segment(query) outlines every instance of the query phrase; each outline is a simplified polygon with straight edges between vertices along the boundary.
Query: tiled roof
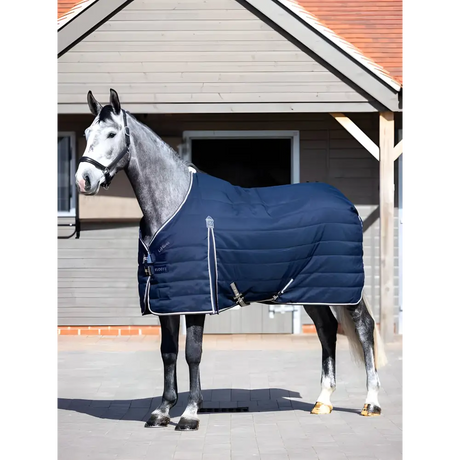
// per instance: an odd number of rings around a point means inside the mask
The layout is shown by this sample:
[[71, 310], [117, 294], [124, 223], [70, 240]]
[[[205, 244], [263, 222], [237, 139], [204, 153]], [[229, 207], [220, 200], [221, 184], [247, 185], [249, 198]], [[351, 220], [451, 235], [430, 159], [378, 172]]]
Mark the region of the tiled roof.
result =
[[331, 29], [338, 35], [356, 47], [368, 58], [384, 68], [388, 74], [402, 84], [403, 73], [402, 69], [403, 35], [402, 0], [291, 0], [301, 5], [304, 9], [317, 17], [321, 23]]
[[65, 24], [80, 12], [86, 8], [97, 0], [87, 0], [75, 1], [71, 2], [58, 0], [58, 30]]
[[79, 1], [70, 1], [58, 0], [58, 19], [59, 19], [73, 7]]
[[[278, 0], [298, 15], [311, 24], [316, 26], [319, 31], [325, 34], [367, 67], [392, 83], [402, 84], [402, 0]], [[58, 0], [58, 29], [79, 12], [96, 0], [70, 1]]]

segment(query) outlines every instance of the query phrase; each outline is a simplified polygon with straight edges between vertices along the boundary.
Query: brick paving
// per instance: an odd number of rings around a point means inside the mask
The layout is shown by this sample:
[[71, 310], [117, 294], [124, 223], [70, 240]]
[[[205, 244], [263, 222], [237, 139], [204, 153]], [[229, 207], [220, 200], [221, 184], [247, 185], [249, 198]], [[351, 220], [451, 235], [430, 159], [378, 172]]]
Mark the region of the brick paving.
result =
[[200, 415], [200, 430], [195, 432], [175, 432], [174, 428], [186, 404], [188, 385], [188, 369], [185, 361], [183, 338], [178, 364], [179, 403], [172, 411], [171, 424], [166, 428], [144, 428], [144, 423], [160, 400], [162, 392], [162, 367], [158, 336], [81, 336], [58, 336], [59, 361], [58, 404], [58, 460], [90, 459], [95, 460], [115, 459], [120, 460], [163, 459], [192, 460], [298, 460], [302, 459], [333, 460], [397, 460], [402, 458], [402, 345], [400, 340], [386, 347], [389, 364], [380, 371], [382, 416], [378, 417], [363, 417], [359, 415], [366, 396], [364, 367], [355, 365], [350, 355], [346, 338], [339, 336], [337, 358], [337, 390], [333, 396], [334, 410], [330, 415], [313, 415], [309, 413], [319, 393], [321, 349], [316, 335], [293, 336], [289, 335], [271, 335], [205, 336], [201, 375], [205, 408], [249, 407], [249, 412], [205, 413]]

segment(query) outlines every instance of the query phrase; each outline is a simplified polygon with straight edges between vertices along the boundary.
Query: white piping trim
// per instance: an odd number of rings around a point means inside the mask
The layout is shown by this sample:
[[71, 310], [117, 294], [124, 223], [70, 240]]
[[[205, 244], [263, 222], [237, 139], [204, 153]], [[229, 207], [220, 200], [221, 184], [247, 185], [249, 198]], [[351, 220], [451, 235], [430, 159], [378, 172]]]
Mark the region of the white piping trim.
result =
[[[167, 316], [182, 315], [186, 315], [205, 314], [213, 314], [213, 312], [212, 310], [208, 311], [192, 312], [184, 312], [164, 313], [159, 313], [153, 312], [149, 309], [151, 312], [151, 314], [158, 316]], [[147, 315], [142, 315], [145, 316]]]
[[[214, 228], [212, 226], [211, 231], [212, 229], [212, 234], [214, 247], [215, 265], [216, 284], [216, 289], [219, 289], [218, 288], [218, 263], [217, 258], [216, 245], [214, 232]], [[216, 295], [216, 299], [218, 296], [218, 290], [217, 290]]]
[[216, 307], [214, 301], [213, 291], [212, 282], [211, 270], [210, 259], [210, 237], [211, 229], [212, 228], [208, 227], [208, 258], [207, 256], [208, 262], [208, 272], [210, 288], [210, 292], [211, 304], [212, 310], [215, 315], [216, 312]]
[[151, 276], [149, 276], [149, 288], [147, 294], [147, 306], [149, 311], [153, 314], [153, 313], [150, 307], [150, 289], [151, 285], [150, 284], [150, 280]]
[[[321, 303], [301, 302], [297, 303], [293, 302], [284, 302], [278, 305], [306, 305], [329, 306], [353, 306], [357, 305], [362, 301], [363, 297], [363, 292], [359, 301], [355, 303], [337, 303]], [[152, 312], [149, 307], [151, 314], [159, 316], [185, 315], [204, 314], [213, 314], [214, 312], [213, 310], [196, 312], [185, 312], [163, 313], [158, 313]], [[219, 313], [240, 306], [237, 303], [231, 306], [219, 309]], [[270, 305], [276, 305], [271, 303], [269, 304], [265, 303], [265, 301], [253, 301], [250, 303], [260, 303]]]
[[[351, 303], [347, 304], [343, 303], [336, 304], [330, 303], [318, 303], [304, 302], [300, 303], [288, 302], [284, 302], [278, 305], [298, 305], [302, 306], [305, 305], [328, 306], [354, 306], [359, 304], [362, 300], [362, 295], [360, 299], [357, 303]], [[201, 314], [214, 314], [214, 310], [195, 312], [185, 312], [163, 313], [158, 313], [152, 312], [149, 307], [149, 311], [154, 315], [159, 316], [188, 315]], [[238, 303], [229, 307], [221, 308], [219, 309], [219, 313], [238, 307], [240, 307]], [[269, 305], [276, 305], [274, 304], [267, 304], [262, 301], [254, 301], [250, 303], [259, 303]]]
[[383, 67], [372, 61], [357, 49], [354, 45], [337, 35], [334, 31], [322, 24], [318, 18], [301, 6], [292, 0], [277, 0], [281, 3], [301, 19], [306, 22], [319, 33], [326, 37], [350, 56], [355, 59], [369, 70], [375, 75], [397, 91], [401, 90], [401, 85], [394, 80], [394, 78], [388, 75]]
[[141, 242], [145, 249], [148, 255], [149, 251], [147, 247], [143, 241], [141, 237], [141, 231], [139, 228], [139, 241]]
[[[187, 200], [191, 190], [193, 183], [193, 177], [194, 173], [190, 171], [190, 182], [188, 190], [186, 195], [184, 199], [178, 208], [170, 218], [168, 218], [166, 222], [159, 228], [153, 236], [148, 245], [149, 249], [154, 240], [163, 229], [177, 214], [181, 209]], [[146, 247], [147, 251], [148, 253], [148, 249]], [[143, 242], [144, 246], [146, 245]]]
[[144, 295], [144, 307], [150, 311], [149, 298], [150, 287], [151, 275], [149, 275], [146, 285], [146, 289]]
[[282, 304], [289, 305], [313, 305], [342, 306], [352, 306], [357, 305], [362, 301], [364, 292], [364, 287], [363, 287], [359, 301], [355, 303], [322, 303], [302, 302], [282, 302]]
[[[283, 302], [278, 305], [321, 305], [335, 307], [345, 307], [349, 305], [358, 305], [363, 299], [364, 288], [363, 288], [360, 299], [355, 303], [323, 303], [301, 302]], [[213, 314], [216, 313], [212, 310], [207, 311], [191, 312], [167, 313], [154, 313], [150, 308], [150, 302], [149, 305], [149, 310], [152, 315], [162, 316], [185, 315], [198, 315]], [[239, 304], [235, 303], [237, 304], [230, 306], [232, 307], [219, 308], [219, 313], [239, 306]], [[261, 303], [265, 305], [277, 305], [272, 303], [266, 303], [266, 301], [256, 300], [250, 303]]]

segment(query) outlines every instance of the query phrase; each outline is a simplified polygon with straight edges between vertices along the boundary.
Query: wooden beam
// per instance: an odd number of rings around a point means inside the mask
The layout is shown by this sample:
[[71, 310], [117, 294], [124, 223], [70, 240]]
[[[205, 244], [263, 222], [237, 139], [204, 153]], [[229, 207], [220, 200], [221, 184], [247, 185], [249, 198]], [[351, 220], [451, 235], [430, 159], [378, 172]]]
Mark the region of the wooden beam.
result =
[[403, 140], [401, 140], [393, 149], [393, 161], [397, 160], [402, 153], [403, 151]]
[[340, 113], [331, 113], [331, 116], [335, 118], [356, 140], [378, 160], [379, 160], [379, 148], [359, 127], [351, 120], [347, 117]]
[[380, 169], [380, 212], [380, 332], [384, 342], [387, 343], [394, 341], [394, 116], [393, 112], [380, 112], [380, 118], [379, 129], [380, 159], [379, 163]]

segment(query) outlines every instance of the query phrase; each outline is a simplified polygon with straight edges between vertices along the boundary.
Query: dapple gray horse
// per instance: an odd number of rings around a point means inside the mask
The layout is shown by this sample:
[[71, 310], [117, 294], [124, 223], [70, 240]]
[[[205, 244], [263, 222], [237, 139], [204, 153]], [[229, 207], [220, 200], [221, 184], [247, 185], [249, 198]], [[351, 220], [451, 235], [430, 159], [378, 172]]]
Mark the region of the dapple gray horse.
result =
[[[185, 199], [190, 181], [190, 165], [183, 161], [174, 151], [146, 126], [122, 109], [117, 93], [110, 89], [110, 104], [103, 107], [89, 91], [87, 97], [89, 108], [95, 119], [85, 132], [87, 145], [76, 174], [76, 181], [79, 191], [86, 195], [95, 195], [102, 186], [107, 188], [115, 174], [122, 169], [126, 172], [144, 216], [145, 226], [143, 237], [146, 245], [161, 227], [179, 208]], [[373, 317], [362, 300], [358, 305], [352, 306], [335, 307], [335, 311], [353, 350], [365, 364], [367, 376], [367, 396], [361, 414], [366, 416], [377, 415], [381, 413], [378, 395], [380, 384], [376, 368], [385, 364], [385, 358]], [[322, 347], [322, 363], [321, 392], [311, 413], [326, 414], [332, 411], [331, 396], [336, 387], [336, 342], [338, 323], [329, 306], [304, 305], [305, 310], [314, 322]], [[177, 403], [178, 395], [176, 373], [179, 336], [179, 315], [160, 316], [161, 330], [161, 352], [164, 365], [164, 390], [161, 404], [153, 412], [145, 426], [167, 426], [170, 421], [170, 409]], [[187, 406], [175, 430], [196, 430], [199, 426], [198, 411], [202, 404], [199, 366], [201, 361], [203, 333], [205, 314], [186, 315], [186, 355], [190, 376], [190, 392]]]

